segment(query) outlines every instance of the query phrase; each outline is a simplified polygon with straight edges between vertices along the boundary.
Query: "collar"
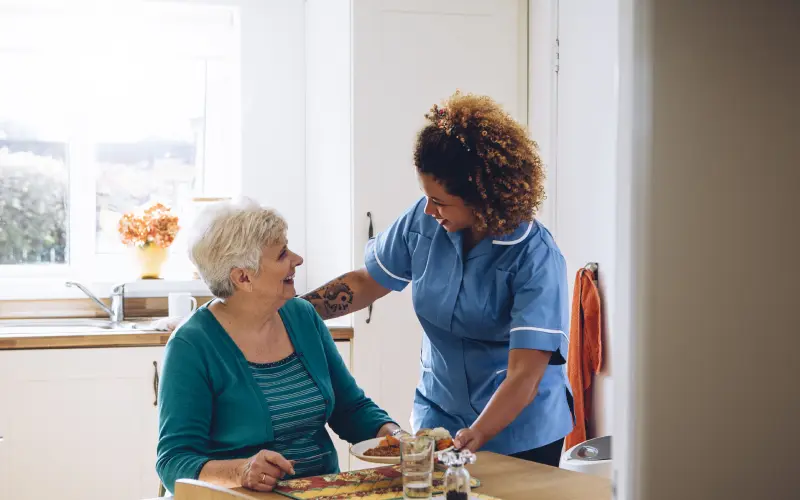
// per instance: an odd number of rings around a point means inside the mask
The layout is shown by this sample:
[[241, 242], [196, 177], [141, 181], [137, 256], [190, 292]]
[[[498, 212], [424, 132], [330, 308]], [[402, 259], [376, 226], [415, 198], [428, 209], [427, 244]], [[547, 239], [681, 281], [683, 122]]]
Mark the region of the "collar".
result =
[[510, 234], [501, 237], [492, 241], [493, 245], [497, 245], [510, 246], [515, 245], [523, 241], [528, 237], [535, 225], [535, 220], [530, 222], [523, 222]]

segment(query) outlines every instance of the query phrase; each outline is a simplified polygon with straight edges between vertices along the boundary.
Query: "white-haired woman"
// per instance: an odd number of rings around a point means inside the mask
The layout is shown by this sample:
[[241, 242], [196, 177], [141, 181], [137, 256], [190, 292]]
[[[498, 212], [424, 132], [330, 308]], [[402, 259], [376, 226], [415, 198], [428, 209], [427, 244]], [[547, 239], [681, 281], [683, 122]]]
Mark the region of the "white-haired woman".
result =
[[298, 477], [338, 472], [338, 458], [325, 426], [326, 422], [342, 438], [351, 443], [399, 432], [399, 427], [361, 391], [345, 366], [324, 323], [309, 302], [295, 298], [294, 271], [304, 260], [287, 248], [287, 224], [278, 213], [249, 201], [219, 203], [201, 215], [189, 241], [191, 259], [215, 298], [199, 309], [173, 333], [167, 344], [159, 394], [160, 418], [157, 469], [164, 485], [172, 492], [177, 478], [194, 478], [225, 486], [268, 491], [283, 477]]

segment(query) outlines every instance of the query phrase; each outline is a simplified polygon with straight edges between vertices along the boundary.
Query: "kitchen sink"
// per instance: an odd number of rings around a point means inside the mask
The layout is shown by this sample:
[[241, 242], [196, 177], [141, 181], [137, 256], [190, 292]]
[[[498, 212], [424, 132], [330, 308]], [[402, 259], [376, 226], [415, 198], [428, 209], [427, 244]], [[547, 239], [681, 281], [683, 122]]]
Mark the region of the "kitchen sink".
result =
[[145, 329], [149, 322], [141, 322], [125, 321], [115, 324], [106, 319], [84, 318], [48, 318], [46, 319], [4, 320], [0, 320], [0, 336], [11, 334], [45, 334], [50, 333], [57, 334], [86, 333], [107, 333], [133, 330], [138, 329]]

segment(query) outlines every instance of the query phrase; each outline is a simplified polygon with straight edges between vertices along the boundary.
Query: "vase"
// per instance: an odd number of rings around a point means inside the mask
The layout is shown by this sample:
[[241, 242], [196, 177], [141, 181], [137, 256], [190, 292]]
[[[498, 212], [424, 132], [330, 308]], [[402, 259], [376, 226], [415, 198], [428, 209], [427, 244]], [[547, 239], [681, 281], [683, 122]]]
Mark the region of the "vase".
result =
[[168, 252], [167, 248], [163, 248], [156, 245], [148, 245], [140, 247], [135, 247], [135, 253], [139, 268], [139, 279], [160, 279], [161, 273], [161, 269], [168, 256]]

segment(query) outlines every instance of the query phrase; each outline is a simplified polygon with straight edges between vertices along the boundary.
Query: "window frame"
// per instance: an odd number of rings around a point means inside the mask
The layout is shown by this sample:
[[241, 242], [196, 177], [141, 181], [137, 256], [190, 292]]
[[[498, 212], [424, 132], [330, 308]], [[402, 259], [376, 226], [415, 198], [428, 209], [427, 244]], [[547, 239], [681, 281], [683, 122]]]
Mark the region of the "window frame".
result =
[[[48, 46], [42, 46], [40, 27], [34, 25], [29, 38], [19, 37], [19, 31], [5, 38], [0, 32], [0, 54], [22, 52], [45, 58], [86, 48], [86, 41], [102, 35], [106, 37], [117, 29], [132, 33], [137, 32], [137, 22], [157, 22], [166, 27], [164, 38], [174, 37], [177, 45], [165, 47], [156, 36], [134, 53], [134, 58], [152, 56], [162, 59], [201, 60], [206, 62], [205, 131], [203, 135], [203, 156], [212, 160], [204, 163], [193, 197], [236, 197], [241, 191], [241, 81], [240, 19], [239, 7], [177, 4], [151, 2], [104, 10], [96, 6], [87, 6], [88, 11], [76, 13], [75, 5], [0, 2], [0, 12], [13, 7], [1, 16], [11, 25], [15, 15], [51, 28], [53, 19], [62, 19], [65, 14], [74, 19], [82, 14], [92, 18], [98, 27], [97, 32], [84, 34], [75, 46], [64, 45], [58, 37]], [[65, 264], [25, 264], [0, 266], [0, 299], [29, 299], [77, 297], [83, 295], [63, 285], [66, 280], [81, 281], [100, 297], [107, 297], [112, 286], [119, 282], [137, 282], [129, 287], [132, 296], [158, 296], [177, 290], [208, 295], [208, 289], [201, 281], [192, 279], [192, 267], [187, 258], [182, 257], [181, 237], [170, 249], [171, 257], [165, 265], [164, 280], [137, 281], [131, 253], [98, 253], [96, 247], [96, 199], [97, 170], [91, 138], [79, 129], [76, 135], [66, 138], [68, 175], [68, 212], [67, 225], [68, 259]], [[114, 47], [126, 42], [112, 39], [110, 43], [79, 53], [75, 58], [116, 56]], [[168, 30], [173, 25], [178, 35]]]

